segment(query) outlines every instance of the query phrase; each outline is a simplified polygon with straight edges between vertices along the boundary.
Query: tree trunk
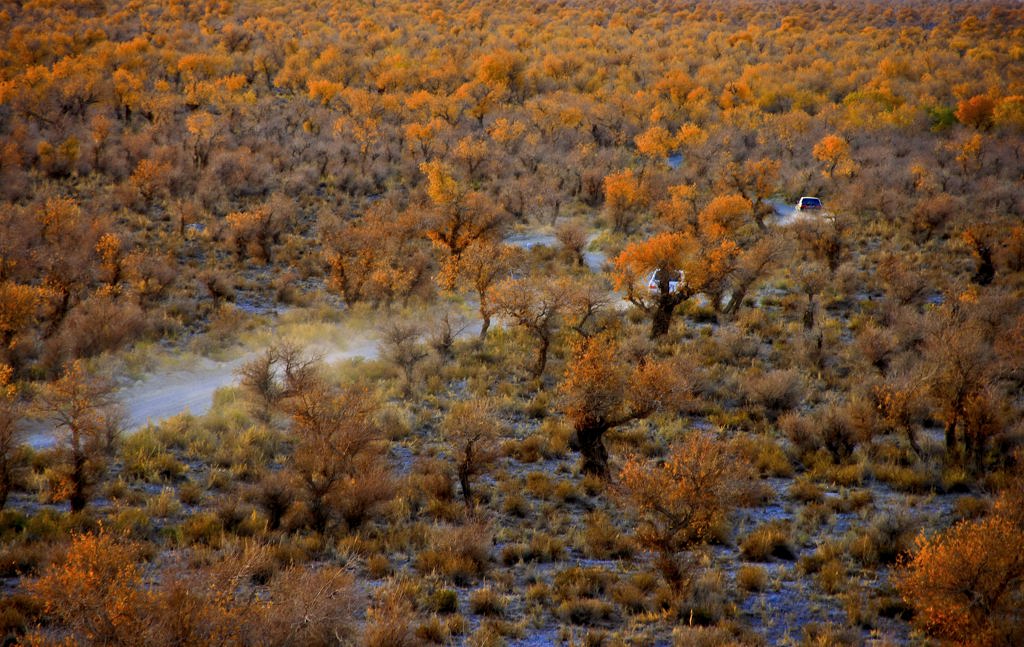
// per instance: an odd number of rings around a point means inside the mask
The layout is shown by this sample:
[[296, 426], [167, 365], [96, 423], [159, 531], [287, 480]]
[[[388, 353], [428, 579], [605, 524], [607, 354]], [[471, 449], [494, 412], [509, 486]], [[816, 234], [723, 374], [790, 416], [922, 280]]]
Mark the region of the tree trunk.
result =
[[916, 431], [912, 425], [906, 428], [906, 430], [908, 441], [912, 449], [919, 458], [923, 457], [922, 451], [917, 439]]
[[460, 467], [458, 475], [464, 501], [468, 510], [472, 510], [473, 504], [471, 485], [469, 475], [469, 471]]
[[486, 314], [481, 310], [482, 322], [481, 328], [479, 336], [481, 340], [485, 340], [487, 335], [488, 330], [491, 322], [491, 318], [489, 313]]
[[656, 339], [668, 333], [670, 328], [672, 313], [674, 306], [670, 307], [666, 307], [660, 303], [655, 311], [652, 320], [651, 332], [650, 335], [651, 339]]
[[540, 338], [540, 344], [538, 347], [536, 361], [531, 373], [534, 378], [540, 378], [543, 374], [546, 364], [548, 351], [550, 343], [550, 338], [545, 336]]
[[81, 512], [85, 507], [87, 498], [85, 491], [85, 482], [86, 478], [85, 471], [85, 457], [80, 453], [76, 452], [73, 458], [73, 465], [71, 477], [72, 481], [72, 492], [70, 496], [70, 504], [72, 512]]
[[582, 459], [581, 469], [584, 473], [596, 475], [606, 479], [609, 475], [608, 468], [608, 454], [603, 442], [603, 436], [608, 429], [606, 425], [599, 424], [576, 430], [573, 440], [574, 448], [580, 452]]
[[12, 473], [12, 466], [9, 462], [6, 457], [0, 457], [0, 511], [2, 511], [6, 503], [8, 497], [13, 485]]
[[956, 432], [957, 419], [956, 416], [952, 416], [945, 426], [945, 441], [947, 457], [956, 459], [957, 455]]
[[806, 330], [812, 329], [814, 324], [814, 313], [815, 307], [813, 294], [808, 294], [808, 303], [803, 318], [803, 325]]
[[746, 295], [747, 289], [746, 287], [737, 287], [731, 295], [728, 304], [727, 303], [722, 312], [726, 315], [731, 318], [735, 316]]
[[979, 259], [977, 270], [972, 278], [973, 282], [983, 286], [991, 284], [996, 274], [996, 269], [993, 260], [992, 250], [986, 245], [977, 245], [976, 250]]

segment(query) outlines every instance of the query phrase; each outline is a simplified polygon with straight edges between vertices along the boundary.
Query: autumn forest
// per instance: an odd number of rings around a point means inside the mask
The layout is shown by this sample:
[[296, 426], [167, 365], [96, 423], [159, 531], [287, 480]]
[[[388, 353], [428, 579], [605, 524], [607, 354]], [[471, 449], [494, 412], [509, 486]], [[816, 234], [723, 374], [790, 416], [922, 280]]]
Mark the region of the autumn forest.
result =
[[1013, 1], [849, 0], [410, 0], [33, 0], [0, 4], [0, 638], [4, 645], [674, 645], [1018, 645], [1024, 643], [1024, 7]]

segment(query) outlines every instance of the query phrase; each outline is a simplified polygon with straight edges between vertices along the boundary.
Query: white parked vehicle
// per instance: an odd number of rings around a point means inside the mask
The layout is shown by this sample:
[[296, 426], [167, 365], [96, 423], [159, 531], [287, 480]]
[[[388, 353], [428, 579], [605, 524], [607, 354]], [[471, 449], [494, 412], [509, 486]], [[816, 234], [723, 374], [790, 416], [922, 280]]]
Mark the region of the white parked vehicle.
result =
[[796, 205], [796, 209], [799, 211], [819, 211], [824, 209], [823, 205], [820, 199], [816, 197], [806, 196], [800, 198]]
[[[662, 269], [656, 269], [648, 276], [647, 283], [648, 290], [652, 293], [658, 293], [660, 290], [661, 275]], [[673, 276], [669, 276], [669, 292], [678, 292], [683, 286], [683, 271], [675, 270]]]

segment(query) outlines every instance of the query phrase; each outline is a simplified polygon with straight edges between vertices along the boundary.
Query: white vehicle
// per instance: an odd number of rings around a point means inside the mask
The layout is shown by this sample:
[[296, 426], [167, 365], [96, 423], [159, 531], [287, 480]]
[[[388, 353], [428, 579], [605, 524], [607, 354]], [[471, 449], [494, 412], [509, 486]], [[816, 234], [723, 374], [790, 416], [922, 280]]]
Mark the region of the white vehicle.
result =
[[[646, 282], [648, 289], [651, 293], [660, 293], [661, 269], [655, 269], [649, 276]], [[669, 276], [669, 292], [678, 292], [683, 286], [683, 271], [674, 271], [675, 277]]]
[[816, 197], [806, 196], [800, 198], [795, 207], [798, 211], [819, 211], [824, 209], [823, 205], [820, 199]]

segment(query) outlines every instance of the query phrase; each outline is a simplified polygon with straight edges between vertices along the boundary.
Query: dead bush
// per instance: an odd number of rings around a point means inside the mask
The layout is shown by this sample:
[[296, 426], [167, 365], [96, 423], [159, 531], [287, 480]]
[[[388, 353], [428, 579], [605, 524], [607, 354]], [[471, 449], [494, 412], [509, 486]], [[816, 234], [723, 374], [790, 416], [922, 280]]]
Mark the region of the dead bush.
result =
[[769, 420], [775, 420], [780, 414], [796, 408], [801, 403], [805, 396], [805, 387], [802, 375], [794, 369], [777, 369], [764, 372], [756, 371], [750, 371], [744, 374], [740, 381], [740, 387], [746, 401], [753, 405], [763, 407]]
[[465, 585], [485, 573], [489, 565], [492, 539], [491, 532], [487, 526], [477, 523], [460, 526], [436, 527], [431, 533], [430, 545], [418, 554], [415, 560], [415, 568], [422, 573], [436, 573], [448, 578], [458, 585]]

